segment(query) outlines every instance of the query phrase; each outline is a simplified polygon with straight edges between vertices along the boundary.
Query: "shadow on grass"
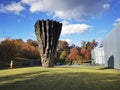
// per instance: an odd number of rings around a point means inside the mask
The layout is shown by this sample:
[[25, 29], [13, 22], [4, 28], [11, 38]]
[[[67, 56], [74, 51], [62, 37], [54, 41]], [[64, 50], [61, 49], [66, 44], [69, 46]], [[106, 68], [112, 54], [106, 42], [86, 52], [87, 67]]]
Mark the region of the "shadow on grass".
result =
[[52, 73], [49, 69], [47, 72], [47, 70], [45, 71], [38, 71], [29, 73], [25, 73], [13, 75], [7, 77], [7, 76], [0, 77], [0, 90], [119, 90], [120, 88], [120, 74], [108, 74], [104, 73], [86, 72], [67, 72], [67, 71], [63, 73], [55, 72], [53, 71]]
[[99, 68], [99, 70], [103, 70], [112, 69], [114, 68], [108, 67], [101, 67], [103, 68]]
[[4, 76], [0, 76], [1, 80], [0, 78], [0, 85], [3, 85], [7, 83], [12, 83], [13, 81], [13, 83], [17, 81], [22, 81], [34, 78], [33, 76], [35, 76], [40, 74], [43, 75], [41, 74], [45, 75], [43, 73], [47, 72], [46, 69], [45, 71], [31, 72], [32, 73], [28, 72], [30, 73], [25, 73], [12, 75]]

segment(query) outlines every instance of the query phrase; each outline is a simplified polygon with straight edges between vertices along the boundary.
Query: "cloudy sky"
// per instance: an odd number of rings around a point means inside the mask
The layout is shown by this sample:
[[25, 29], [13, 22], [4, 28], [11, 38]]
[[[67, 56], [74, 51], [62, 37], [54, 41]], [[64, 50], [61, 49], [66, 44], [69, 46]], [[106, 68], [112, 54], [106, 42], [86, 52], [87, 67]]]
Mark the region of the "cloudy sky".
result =
[[71, 43], [76, 43], [74, 44], [80, 45], [80, 44], [82, 40], [89, 41], [94, 40], [92, 39], [99, 40], [103, 40], [112, 30], [118, 28], [116, 27], [120, 26], [120, 11], [119, 13], [120, 7], [120, 1], [118, 0], [0, 0], [0, 40], [2, 40], [5, 38], [10, 37], [16, 39], [20, 38], [24, 40], [31, 39], [35, 40], [36, 39], [34, 31], [34, 24], [36, 20], [41, 19], [50, 19], [58, 21], [63, 23], [62, 31], [60, 39], [65, 40]]

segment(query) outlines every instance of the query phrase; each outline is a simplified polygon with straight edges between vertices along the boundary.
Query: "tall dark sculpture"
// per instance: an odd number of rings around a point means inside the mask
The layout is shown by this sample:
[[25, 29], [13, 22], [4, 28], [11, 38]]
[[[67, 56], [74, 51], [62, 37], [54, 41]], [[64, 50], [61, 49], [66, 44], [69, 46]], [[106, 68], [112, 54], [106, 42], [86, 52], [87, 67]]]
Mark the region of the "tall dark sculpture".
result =
[[56, 49], [57, 47], [60, 34], [61, 33], [62, 23], [56, 22], [57, 21], [47, 20], [38, 20], [35, 24], [35, 32], [37, 39], [39, 47], [41, 59], [42, 66], [45, 67], [52, 67], [54, 66], [54, 62], [56, 51]]

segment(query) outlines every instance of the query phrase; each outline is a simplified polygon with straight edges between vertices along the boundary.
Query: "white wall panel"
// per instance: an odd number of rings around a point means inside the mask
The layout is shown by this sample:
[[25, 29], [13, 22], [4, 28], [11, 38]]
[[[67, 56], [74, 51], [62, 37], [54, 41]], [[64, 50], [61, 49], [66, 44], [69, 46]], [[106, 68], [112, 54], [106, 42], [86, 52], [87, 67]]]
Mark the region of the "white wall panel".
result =
[[101, 48], [95, 47], [97, 48], [93, 49], [91, 53], [93, 61], [95, 64], [105, 64], [104, 57], [104, 52], [103, 47]]

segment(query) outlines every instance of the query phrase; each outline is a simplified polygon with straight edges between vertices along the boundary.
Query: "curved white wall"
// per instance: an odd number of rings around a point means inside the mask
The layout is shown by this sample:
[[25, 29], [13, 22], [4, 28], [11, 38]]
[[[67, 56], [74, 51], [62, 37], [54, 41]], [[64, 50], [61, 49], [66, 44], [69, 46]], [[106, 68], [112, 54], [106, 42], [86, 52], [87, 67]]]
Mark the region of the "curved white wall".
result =
[[104, 56], [105, 60], [105, 66], [114, 68], [119, 69], [120, 69], [120, 30], [118, 29], [114, 29], [114, 30], [110, 32], [110, 33], [104, 40], [104, 48], [105, 58]]

